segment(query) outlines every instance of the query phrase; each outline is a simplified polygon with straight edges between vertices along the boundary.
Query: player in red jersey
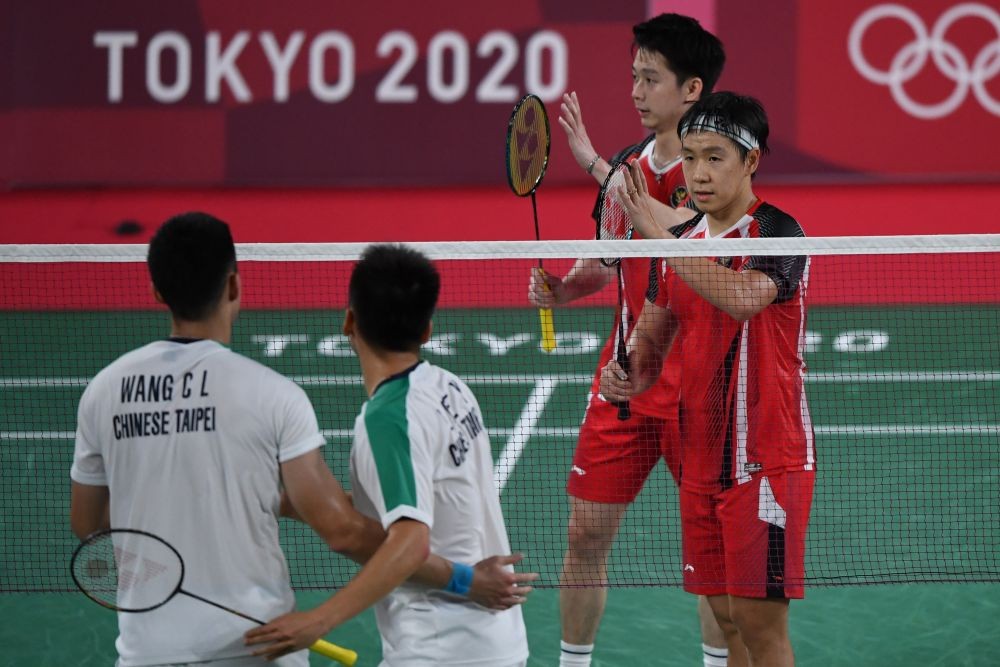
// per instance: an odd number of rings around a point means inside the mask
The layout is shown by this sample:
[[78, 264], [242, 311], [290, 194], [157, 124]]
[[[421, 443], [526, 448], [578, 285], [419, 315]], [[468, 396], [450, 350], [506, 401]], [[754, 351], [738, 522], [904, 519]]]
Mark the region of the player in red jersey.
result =
[[[658, 281], [652, 285], [630, 344], [631, 377], [611, 359], [602, 373], [601, 391], [611, 400], [622, 400], [655, 384], [663, 357], [673, 344], [685, 350], [681, 364], [682, 462], [681, 503], [685, 589], [707, 597], [723, 628], [734, 626], [739, 636], [730, 636], [730, 665], [793, 666], [787, 619], [790, 599], [803, 597], [805, 536], [812, 499], [815, 464], [814, 437], [804, 390], [805, 297], [809, 262], [806, 256], [727, 256], [712, 258], [667, 258]], [[679, 124], [685, 177], [701, 214], [668, 233], [662, 233], [638, 170], [620, 195], [636, 226], [648, 236], [714, 239], [800, 237], [804, 232], [792, 217], [755, 196], [751, 180], [767, 147], [768, 123], [762, 106], [754, 99], [722, 91], [705, 97], [685, 113]], [[733, 650], [741, 640], [747, 652]]]
[[[616, 313], [615, 325], [601, 353], [567, 486], [572, 507], [560, 591], [562, 630], [561, 665], [588, 665], [607, 597], [607, 558], [622, 518], [661, 456], [676, 479], [678, 472], [677, 364], [665, 363], [657, 386], [631, 402], [632, 419], [619, 422], [616, 407], [599, 394], [600, 370], [613, 356], [621, 313]], [[606, 162], [595, 151], [587, 135], [575, 93], [565, 96], [559, 121], [568, 136], [570, 147], [579, 165], [601, 184], [614, 165], [629, 160], [640, 170], [661, 216], [667, 217], [671, 227], [694, 215], [690, 209], [675, 210], [688, 200], [680, 162], [677, 122], [690, 105], [714, 87], [724, 65], [725, 55], [720, 41], [689, 17], [665, 13], [633, 27], [634, 46], [632, 98], [644, 127], [653, 132], [643, 143], [628, 147]], [[567, 303], [603, 289], [617, 274], [594, 259], [578, 260], [565, 278], [534, 272], [529, 289], [529, 299], [535, 306], [546, 307]], [[622, 261], [624, 314], [631, 328], [642, 309], [655, 260], [628, 257]], [[704, 664], [713, 667], [726, 665], [725, 639], [706, 603], [701, 606]]]

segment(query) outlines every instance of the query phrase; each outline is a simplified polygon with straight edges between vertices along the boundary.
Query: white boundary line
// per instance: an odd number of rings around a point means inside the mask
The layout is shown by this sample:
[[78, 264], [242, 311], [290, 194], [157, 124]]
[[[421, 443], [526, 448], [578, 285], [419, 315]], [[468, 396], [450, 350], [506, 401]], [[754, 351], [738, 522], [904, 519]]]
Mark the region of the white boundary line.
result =
[[[954, 371], [878, 372], [867, 373], [859, 372], [807, 372], [805, 378], [808, 383], [911, 383], [934, 382], [1000, 382], [1000, 371], [979, 371], [958, 370]], [[519, 374], [504, 375], [494, 374], [472, 374], [463, 376], [463, 380], [470, 384], [504, 384], [532, 385], [544, 380], [558, 383], [589, 384], [593, 378], [592, 374], [557, 373], [541, 375]], [[91, 379], [84, 377], [37, 377], [0, 377], [0, 389], [85, 387]], [[303, 386], [360, 386], [362, 381], [359, 375], [294, 375], [289, 378]]]
[[502, 493], [530, 437], [535, 434], [535, 427], [558, 382], [547, 379], [539, 379], [528, 398], [515, 426], [510, 431], [507, 442], [503, 450], [497, 458], [494, 465], [494, 483], [498, 491]]
[[[814, 427], [817, 435], [876, 436], [921, 435], [964, 435], [975, 436], [1000, 435], [1000, 422], [979, 424], [871, 424], [838, 426], [834, 425], [818, 426]], [[530, 437], [564, 438], [577, 438], [580, 427], [550, 427], [532, 428], [530, 432], [521, 430], [514, 428], [489, 428], [488, 432], [492, 438], [507, 438], [508, 442], [503, 454], [498, 458], [498, 462], [504, 459], [511, 444], [510, 440], [517, 438], [520, 442], [519, 446], [522, 450], [524, 445]], [[0, 431], [0, 440], [75, 440], [75, 431]], [[354, 436], [351, 429], [322, 429], [325, 438], [346, 440]], [[514, 464], [507, 462], [508, 467], [512, 470]]]

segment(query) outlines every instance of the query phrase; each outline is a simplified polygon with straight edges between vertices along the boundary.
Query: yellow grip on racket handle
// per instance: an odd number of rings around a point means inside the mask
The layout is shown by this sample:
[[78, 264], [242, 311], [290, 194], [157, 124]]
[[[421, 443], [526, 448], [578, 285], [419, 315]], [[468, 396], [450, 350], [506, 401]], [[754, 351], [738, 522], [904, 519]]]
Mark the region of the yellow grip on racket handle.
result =
[[[556, 342], [552, 311], [550, 308], [540, 308], [539, 313], [541, 329], [541, 349], [546, 353], [550, 352], [556, 348]], [[542, 286], [545, 291], [551, 291], [551, 288], [545, 280], [546, 273], [539, 261], [539, 266], [537, 269], [538, 274], [542, 280]]]
[[550, 352], [556, 348], [556, 343], [552, 311], [551, 309], [546, 308], [544, 309], [539, 309], [540, 322], [541, 326], [541, 347], [543, 351]]
[[356, 663], [358, 656], [357, 652], [339, 646], [330, 642], [323, 640], [318, 640], [309, 647], [311, 651], [332, 659], [339, 662], [344, 665], [351, 667]]

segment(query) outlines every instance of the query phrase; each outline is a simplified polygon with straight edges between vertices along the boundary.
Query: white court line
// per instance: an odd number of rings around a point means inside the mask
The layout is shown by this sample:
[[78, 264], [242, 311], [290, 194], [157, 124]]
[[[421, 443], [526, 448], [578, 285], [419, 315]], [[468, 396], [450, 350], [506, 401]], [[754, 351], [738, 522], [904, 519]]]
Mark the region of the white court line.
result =
[[534, 427], [544, 409], [556, 386], [557, 382], [549, 378], [539, 378], [532, 391], [514, 427], [510, 432], [506, 445], [494, 464], [494, 482], [498, 492], [502, 493], [511, 474], [516, 466], [526, 444], [533, 433]]
[[913, 383], [950, 381], [957, 382], [995, 382], [1000, 381], [1000, 372], [988, 371], [953, 371], [901, 372], [874, 372], [870, 373], [856, 372], [806, 372], [805, 377], [807, 382], [851, 383], [876, 382], [888, 382]]
[[[899, 372], [807, 372], [805, 376], [807, 383], [912, 383], [935, 382], [1000, 382], [1000, 371], [955, 371]], [[593, 378], [593, 374], [565, 373], [548, 375], [518, 374], [505, 375], [495, 374], [473, 374], [461, 377], [469, 384], [535, 384], [543, 378], [559, 383], [589, 384]], [[80, 377], [0, 377], [0, 389], [86, 387], [90, 378]], [[294, 375], [289, 377], [301, 386], [358, 386], [363, 383], [359, 375]]]
[[[987, 423], [985, 424], [872, 424], [841, 426], [831, 425], [814, 427], [817, 435], [974, 435], [1000, 435], [1000, 424]], [[0, 440], [71, 440], [75, 438], [75, 431], [0, 431]], [[565, 438], [577, 438], [579, 431], [579, 427], [544, 427], [530, 429], [530, 437]], [[492, 438], [512, 438], [516, 435], [525, 442], [528, 438], [527, 431], [520, 431], [513, 428], [489, 428], [488, 432]], [[348, 440], [353, 437], [353, 431], [349, 429], [322, 429], [324, 438]]]
[[71, 440], [75, 439], [75, 431], [0, 431], [0, 440]]
[[72, 377], [4, 377], [0, 379], [0, 389], [39, 388], [85, 387], [86, 387], [90, 380], [89, 378]]

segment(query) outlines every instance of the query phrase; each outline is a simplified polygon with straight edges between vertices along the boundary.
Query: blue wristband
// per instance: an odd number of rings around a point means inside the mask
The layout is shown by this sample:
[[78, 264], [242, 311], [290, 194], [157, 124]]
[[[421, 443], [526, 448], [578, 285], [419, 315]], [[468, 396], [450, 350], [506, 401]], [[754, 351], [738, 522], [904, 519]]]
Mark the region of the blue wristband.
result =
[[454, 562], [451, 577], [445, 589], [446, 591], [464, 596], [468, 594], [472, 583], [474, 571], [472, 567], [461, 563]]

